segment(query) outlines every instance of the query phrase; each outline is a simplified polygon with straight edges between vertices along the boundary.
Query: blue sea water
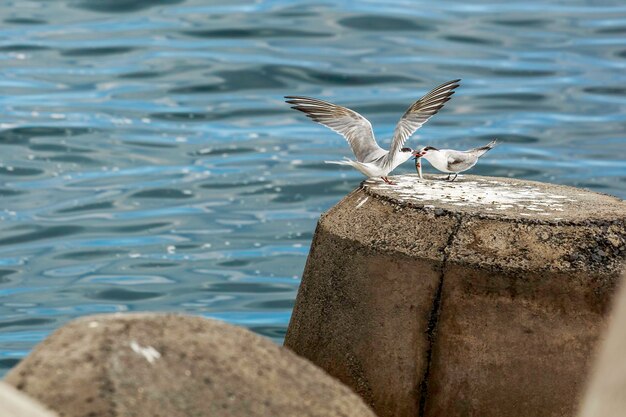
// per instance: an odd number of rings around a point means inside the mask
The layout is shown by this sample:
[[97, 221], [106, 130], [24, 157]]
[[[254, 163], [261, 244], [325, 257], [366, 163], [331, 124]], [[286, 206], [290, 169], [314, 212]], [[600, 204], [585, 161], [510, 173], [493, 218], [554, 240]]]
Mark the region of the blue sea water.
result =
[[[0, 2], [0, 376], [54, 329], [76, 317], [88, 314], [133, 311], [169, 311], [204, 315], [243, 325], [280, 343], [284, 336], [317, 217], [360, 183], [360, 173], [321, 162], [351, 155], [343, 138], [310, 121], [284, 104], [283, 95], [312, 95], [352, 107], [370, 119], [381, 142], [387, 144], [395, 124], [407, 106], [431, 88], [449, 79], [463, 78], [456, 95], [408, 144], [469, 148], [499, 137], [501, 144], [472, 171], [477, 174], [514, 177], [572, 185], [626, 197], [626, 4], [622, 1], [376, 1], [291, 1], [109, 0], [21, 1]], [[413, 172], [410, 163], [395, 172]]]

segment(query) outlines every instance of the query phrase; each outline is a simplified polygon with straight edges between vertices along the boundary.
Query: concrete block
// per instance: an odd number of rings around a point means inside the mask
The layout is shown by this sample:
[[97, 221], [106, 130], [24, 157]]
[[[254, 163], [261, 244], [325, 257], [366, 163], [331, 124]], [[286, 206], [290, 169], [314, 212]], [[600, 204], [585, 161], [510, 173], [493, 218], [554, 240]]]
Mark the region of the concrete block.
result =
[[165, 314], [116, 314], [86, 317], [73, 321], [59, 329], [38, 346], [6, 376], [6, 381], [66, 417], [103, 416], [127, 417], [260, 416], [371, 416], [375, 416], [357, 395], [308, 361], [250, 331], [220, 322], [199, 317]]
[[450, 184], [431, 175], [423, 182], [412, 176], [395, 177], [396, 185], [390, 186], [377, 179], [369, 179], [321, 217], [318, 224], [284, 344], [326, 370], [359, 393], [379, 416], [573, 416], [580, 398], [591, 355], [603, 326], [626, 251], [626, 203], [617, 198], [574, 188], [513, 179], [465, 176]]

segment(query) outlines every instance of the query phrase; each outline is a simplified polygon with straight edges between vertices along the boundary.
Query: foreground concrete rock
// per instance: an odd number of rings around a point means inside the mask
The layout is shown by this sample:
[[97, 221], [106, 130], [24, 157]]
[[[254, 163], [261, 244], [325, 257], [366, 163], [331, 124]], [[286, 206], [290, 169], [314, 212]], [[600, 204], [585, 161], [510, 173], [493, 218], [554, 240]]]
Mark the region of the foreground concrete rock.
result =
[[626, 271], [622, 277], [622, 287], [616, 300], [609, 327], [605, 338], [599, 351], [599, 355], [595, 362], [595, 367], [591, 381], [584, 398], [579, 417], [623, 417], [626, 413], [626, 284]]
[[190, 316], [145, 314], [91, 316], [74, 321], [53, 333], [7, 375], [6, 381], [39, 400], [63, 416], [117, 416], [175, 417], [204, 416], [375, 416], [354, 393], [311, 363], [249, 331], [216, 321]]
[[569, 187], [508, 179], [466, 176], [451, 184], [431, 177], [421, 182], [414, 176], [395, 177], [398, 184], [390, 187], [377, 180], [369, 180], [322, 216], [318, 224], [284, 345], [317, 364], [358, 392], [379, 416], [574, 416], [589, 367], [589, 359], [604, 324], [608, 305], [618, 280], [620, 264], [626, 250], [626, 203], [616, 198]]
[[12, 386], [6, 383], [0, 382], [0, 417], [56, 417], [58, 415], [48, 410], [38, 402], [19, 391]]

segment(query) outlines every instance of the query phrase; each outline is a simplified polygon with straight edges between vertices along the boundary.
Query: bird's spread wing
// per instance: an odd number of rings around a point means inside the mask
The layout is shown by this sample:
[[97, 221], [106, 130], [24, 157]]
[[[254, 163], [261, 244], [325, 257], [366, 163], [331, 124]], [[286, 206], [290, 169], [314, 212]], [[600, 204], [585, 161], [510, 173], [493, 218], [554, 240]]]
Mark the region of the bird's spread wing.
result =
[[354, 154], [359, 162], [370, 162], [379, 158], [387, 153], [377, 143], [374, 136], [370, 122], [355, 111], [322, 100], [311, 98], [295, 96], [286, 96], [286, 102], [293, 105], [293, 109], [301, 111], [314, 121], [324, 125], [343, 136], [348, 142], [351, 147]]
[[459, 85], [460, 78], [445, 83], [435, 88], [410, 106], [398, 123], [395, 129], [390, 150], [388, 157], [389, 163], [401, 149], [408, 138], [427, 121], [442, 108], [445, 103], [450, 99], [455, 90]]
[[460, 171], [466, 169], [474, 164], [476, 160], [476, 156], [468, 152], [460, 151], [456, 151], [450, 150], [447, 154], [448, 169], [452, 171]]

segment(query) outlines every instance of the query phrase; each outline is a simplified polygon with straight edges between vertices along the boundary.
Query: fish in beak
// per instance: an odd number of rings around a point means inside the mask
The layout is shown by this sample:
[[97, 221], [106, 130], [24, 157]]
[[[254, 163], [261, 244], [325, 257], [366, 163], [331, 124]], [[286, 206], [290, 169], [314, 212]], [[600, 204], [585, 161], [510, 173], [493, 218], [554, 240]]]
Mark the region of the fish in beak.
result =
[[423, 179], [422, 173], [422, 169], [421, 158], [424, 155], [419, 151], [414, 151], [413, 154], [415, 160], [415, 164], [416, 170], [420, 179]]

